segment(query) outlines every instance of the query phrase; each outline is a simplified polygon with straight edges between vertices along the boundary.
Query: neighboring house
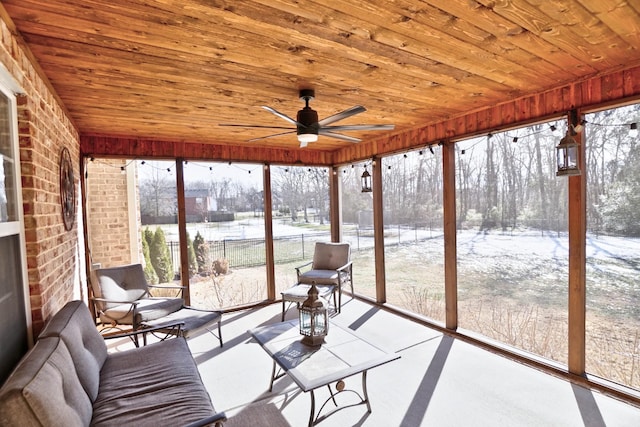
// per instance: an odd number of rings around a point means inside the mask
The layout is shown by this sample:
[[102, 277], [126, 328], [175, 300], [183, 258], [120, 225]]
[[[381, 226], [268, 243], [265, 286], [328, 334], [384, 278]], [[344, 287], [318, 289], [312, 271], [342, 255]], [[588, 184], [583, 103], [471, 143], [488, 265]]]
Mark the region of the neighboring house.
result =
[[217, 204], [215, 199], [211, 195], [210, 191], [207, 189], [185, 189], [185, 214], [188, 222], [203, 222], [208, 217], [208, 213], [212, 211], [217, 211]]

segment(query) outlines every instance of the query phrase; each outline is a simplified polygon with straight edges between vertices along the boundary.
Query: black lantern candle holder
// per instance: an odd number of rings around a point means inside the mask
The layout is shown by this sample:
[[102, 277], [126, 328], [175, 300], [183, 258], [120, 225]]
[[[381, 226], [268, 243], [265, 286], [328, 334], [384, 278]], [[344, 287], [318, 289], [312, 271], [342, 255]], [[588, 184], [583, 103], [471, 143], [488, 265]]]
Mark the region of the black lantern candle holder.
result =
[[327, 309], [323, 300], [318, 298], [318, 290], [313, 282], [308, 292], [308, 297], [299, 308], [299, 323], [300, 333], [303, 337], [301, 343], [311, 346], [318, 346], [322, 344], [328, 332], [328, 320]]
[[580, 173], [578, 158], [578, 152], [579, 146], [572, 136], [567, 132], [566, 136], [561, 139], [560, 143], [556, 146], [557, 162], [557, 169], [556, 176], [580, 175]]
[[372, 178], [370, 174], [367, 170], [366, 164], [364, 167], [364, 171], [361, 177], [362, 183], [362, 192], [372, 192]]

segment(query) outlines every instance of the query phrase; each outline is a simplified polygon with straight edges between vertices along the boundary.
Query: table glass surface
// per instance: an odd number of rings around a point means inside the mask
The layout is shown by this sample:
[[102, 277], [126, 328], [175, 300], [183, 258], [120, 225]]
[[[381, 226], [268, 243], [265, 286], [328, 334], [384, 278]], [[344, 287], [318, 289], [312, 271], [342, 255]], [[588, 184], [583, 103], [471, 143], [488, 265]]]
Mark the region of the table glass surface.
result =
[[397, 353], [389, 353], [360, 337], [355, 332], [337, 325], [330, 323], [328, 334], [325, 338], [325, 343], [317, 347], [308, 346], [302, 343], [297, 320], [293, 320], [248, 330], [253, 337], [272, 358], [296, 383], [304, 392], [309, 391], [400, 358]]

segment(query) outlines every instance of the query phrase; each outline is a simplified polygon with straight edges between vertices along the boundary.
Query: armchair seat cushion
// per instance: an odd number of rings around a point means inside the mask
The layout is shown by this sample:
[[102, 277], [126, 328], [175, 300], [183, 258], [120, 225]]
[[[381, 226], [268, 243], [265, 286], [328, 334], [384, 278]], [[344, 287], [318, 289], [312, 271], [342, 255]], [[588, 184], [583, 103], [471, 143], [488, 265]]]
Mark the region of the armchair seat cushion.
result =
[[[141, 347], [134, 352], [112, 353], [103, 366], [100, 376], [100, 391], [93, 405], [93, 418], [91, 424], [95, 426], [108, 425], [128, 425], [157, 427], [158, 419], [162, 420], [163, 425], [185, 425], [209, 416], [213, 413], [213, 405], [200, 377], [191, 353], [184, 339], [173, 339]], [[190, 411], [184, 411], [187, 406]]]
[[[302, 302], [308, 298], [308, 293], [312, 285], [306, 284], [298, 284], [280, 293], [285, 301]], [[316, 288], [318, 292], [318, 296], [328, 300], [336, 289], [336, 285], [317, 285]]]
[[[339, 273], [335, 270], [331, 270], [313, 269], [301, 274], [298, 278], [299, 283], [310, 284], [315, 281], [316, 285], [338, 285], [339, 281]], [[346, 276], [345, 272], [342, 274]]]
[[[153, 320], [166, 316], [183, 308], [183, 300], [180, 298], [170, 298], [152, 297], [138, 300], [138, 316], [137, 323]], [[100, 320], [105, 323], [110, 323], [115, 320], [119, 323], [124, 324], [133, 324], [132, 313], [132, 304], [121, 304], [105, 310], [100, 316]]]

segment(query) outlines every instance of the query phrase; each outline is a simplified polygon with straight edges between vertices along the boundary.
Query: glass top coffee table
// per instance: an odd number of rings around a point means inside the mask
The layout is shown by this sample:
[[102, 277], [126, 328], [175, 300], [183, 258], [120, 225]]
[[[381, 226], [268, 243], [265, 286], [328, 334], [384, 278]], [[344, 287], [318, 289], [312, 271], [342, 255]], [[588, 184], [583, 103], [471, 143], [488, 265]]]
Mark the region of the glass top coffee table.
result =
[[[303, 392], [310, 392], [311, 404], [309, 427], [321, 420], [320, 415], [325, 405], [332, 400], [337, 407], [335, 397], [339, 392], [353, 392], [360, 398], [359, 402], [344, 407], [366, 404], [368, 412], [372, 412], [368, 396], [366, 380], [368, 370], [400, 358], [397, 353], [389, 353], [360, 337], [353, 331], [331, 323], [324, 345], [313, 347], [302, 344], [297, 320], [290, 321], [255, 328], [248, 331], [273, 360], [273, 368], [269, 390], [271, 391], [275, 380], [285, 375], [289, 376]], [[362, 395], [354, 390], [345, 390], [343, 379], [362, 373]], [[315, 414], [315, 389], [328, 386], [331, 396]], [[335, 392], [330, 386], [335, 382]]]

